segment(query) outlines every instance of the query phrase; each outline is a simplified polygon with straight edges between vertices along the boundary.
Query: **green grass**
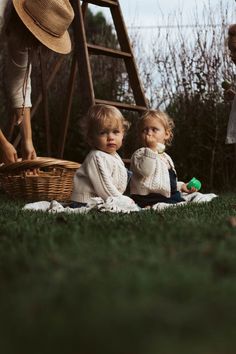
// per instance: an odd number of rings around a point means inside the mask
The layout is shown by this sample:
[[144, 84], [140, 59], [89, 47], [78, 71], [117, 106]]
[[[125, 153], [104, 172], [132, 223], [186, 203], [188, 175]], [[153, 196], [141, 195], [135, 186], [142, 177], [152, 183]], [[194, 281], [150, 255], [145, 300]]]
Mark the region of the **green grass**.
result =
[[149, 211], [126, 215], [113, 215], [94, 212], [87, 215], [50, 215], [38, 212], [25, 212], [21, 211], [22, 203], [10, 201], [1, 196], [0, 205], [0, 353], [5, 354], [43, 354], [47, 353], [68, 354], [91, 353], [144, 354], [234, 354], [236, 343], [235, 331], [236, 315], [236, 230], [228, 221], [229, 216], [236, 216], [235, 195], [226, 195], [204, 205], [192, 205], [165, 211], [159, 214]]

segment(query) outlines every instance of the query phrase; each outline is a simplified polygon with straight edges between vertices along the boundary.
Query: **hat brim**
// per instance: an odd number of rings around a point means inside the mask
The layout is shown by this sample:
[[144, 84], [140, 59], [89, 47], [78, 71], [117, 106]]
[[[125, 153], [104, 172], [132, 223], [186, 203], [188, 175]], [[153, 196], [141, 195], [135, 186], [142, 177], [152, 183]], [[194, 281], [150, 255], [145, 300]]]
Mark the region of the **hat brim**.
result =
[[71, 42], [70, 37], [68, 31], [67, 31], [60, 37], [56, 37], [48, 33], [38, 26], [35, 22], [27, 13], [24, 9], [23, 6], [25, 0], [13, 0], [12, 2], [17, 13], [20, 18], [29, 31], [44, 45], [50, 49], [58, 53], [65, 54], [67, 54], [71, 52]]

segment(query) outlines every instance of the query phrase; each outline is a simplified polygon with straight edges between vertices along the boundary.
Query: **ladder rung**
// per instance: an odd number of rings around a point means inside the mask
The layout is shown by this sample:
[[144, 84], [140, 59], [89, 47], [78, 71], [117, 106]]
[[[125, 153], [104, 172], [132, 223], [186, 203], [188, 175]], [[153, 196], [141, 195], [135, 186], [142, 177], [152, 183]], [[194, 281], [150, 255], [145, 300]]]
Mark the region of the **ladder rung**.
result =
[[129, 53], [118, 50], [101, 46], [91, 44], [87, 44], [87, 47], [90, 54], [102, 55], [111, 56], [117, 58], [130, 58], [133, 56]]
[[93, 4], [98, 6], [105, 7], [118, 6], [118, 3], [116, 1], [110, 0], [83, 0], [85, 2]]
[[105, 104], [114, 106], [118, 108], [127, 110], [136, 111], [143, 111], [147, 110], [147, 107], [123, 103], [122, 102], [112, 101], [97, 99], [95, 99], [95, 103], [98, 104]]

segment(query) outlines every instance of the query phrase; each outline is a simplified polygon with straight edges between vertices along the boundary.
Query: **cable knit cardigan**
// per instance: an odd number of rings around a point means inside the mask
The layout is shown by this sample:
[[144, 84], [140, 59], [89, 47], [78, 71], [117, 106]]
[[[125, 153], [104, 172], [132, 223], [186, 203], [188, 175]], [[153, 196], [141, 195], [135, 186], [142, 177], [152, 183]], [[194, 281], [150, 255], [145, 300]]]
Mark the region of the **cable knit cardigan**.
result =
[[92, 150], [88, 155], [83, 163], [74, 176], [74, 182], [71, 200], [84, 203], [86, 203], [90, 197], [101, 197], [104, 201], [110, 196], [119, 196], [123, 194], [127, 186], [127, 181], [128, 177], [126, 169], [123, 162], [117, 153], [113, 155], [97, 150]]
[[[159, 154], [148, 148], [143, 147], [135, 151], [131, 159], [131, 170], [133, 174], [131, 178], [130, 190], [131, 194], [143, 195], [147, 195], [151, 193], [158, 193], [166, 197], [170, 197], [171, 193], [169, 173], [168, 169], [172, 168], [176, 173], [173, 161], [169, 155], [165, 153]], [[184, 182], [177, 182], [177, 189], [180, 190], [181, 186]]]

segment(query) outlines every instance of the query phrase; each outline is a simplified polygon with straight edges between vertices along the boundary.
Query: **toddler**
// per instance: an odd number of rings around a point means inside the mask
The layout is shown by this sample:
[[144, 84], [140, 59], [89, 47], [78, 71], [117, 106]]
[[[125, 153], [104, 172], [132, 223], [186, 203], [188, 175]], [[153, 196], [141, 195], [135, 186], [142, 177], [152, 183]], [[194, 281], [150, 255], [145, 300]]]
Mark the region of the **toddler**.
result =
[[117, 197], [123, 194], [126, 189], [128, 177], [126, 169], [123, 162], [117, 152], [121, 147], [125, 132], [128, 128], [128, 124], [119, 110], [112, 106], [100, 104], [91, 106], [86, 117], [86, 135], [87, 141], [92, 149], [81, 166], [76, 172], [74, 179], [74, 183], [72, 195], [73, 207], [78, 207], [85, 206], [91, 197], [100, 197], [105, 201], [110, 196]]
[[151, 206], [159, 202], [168, 203], [178, 203], [184, 201], [181, 196], [180, 192], [190, 193], [196, 191], [195, 187], [189, 190], [184, 182], [177, 182], [177, 176], [173, 162], [169, 155], [164, 152], [165, 148], [165, 145], [170, 145], [173, 135], [174, 122], [167, 114], [157, 110], [148, 110], [139, 118], [138, 125], [138, 132], [139, 138], [143, 147], [135, 151], [131, 159], [131, 170], [133, 173], [130, 187], [131, 197], [141, 208]]

